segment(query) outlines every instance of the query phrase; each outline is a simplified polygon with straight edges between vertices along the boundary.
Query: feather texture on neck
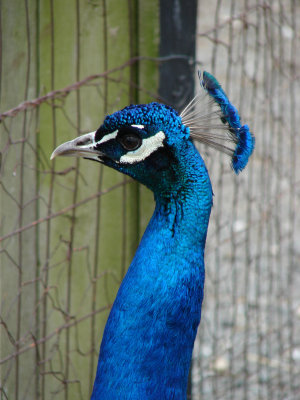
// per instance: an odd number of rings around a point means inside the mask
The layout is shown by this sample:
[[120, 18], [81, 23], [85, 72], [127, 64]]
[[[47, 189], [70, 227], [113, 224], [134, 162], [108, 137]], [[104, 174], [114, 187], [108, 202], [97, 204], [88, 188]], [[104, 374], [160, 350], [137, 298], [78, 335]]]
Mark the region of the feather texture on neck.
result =
[[198, 325], [200, 321], [204, 282], [204, 248], [208, 223], [212, 201], [212, 192], [209, 178], [203, 160], [191, 141], [188, 141], [180, 157], [184, 159], [179, 169], [180, 175], [169, 190], [155, 192], [156, 206], [153, 216], [145, 232], [139, 247], [120, 288], [106, 326], [100, 352], [97, 374], [92, 399], [178, 399], [182, 400], [186, 397], [187, 381], [193, 347]]

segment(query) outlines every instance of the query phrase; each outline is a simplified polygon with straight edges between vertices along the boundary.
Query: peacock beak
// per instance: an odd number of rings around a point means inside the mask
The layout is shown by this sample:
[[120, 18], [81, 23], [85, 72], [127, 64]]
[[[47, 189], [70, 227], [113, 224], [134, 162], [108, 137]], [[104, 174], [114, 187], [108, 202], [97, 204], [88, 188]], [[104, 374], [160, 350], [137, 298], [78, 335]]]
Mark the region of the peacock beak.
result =
[[70, 141], [64, 143], [58, 146], [53, 152], [49, 160], [52, 160], [58, 156], [68, 156], [83, 157], [96, 160], [101, 162], [101, 156], [103, 156], [103, 153], [96, 149], [96, 145], [95, 138], [96, 131], [82, 135]]

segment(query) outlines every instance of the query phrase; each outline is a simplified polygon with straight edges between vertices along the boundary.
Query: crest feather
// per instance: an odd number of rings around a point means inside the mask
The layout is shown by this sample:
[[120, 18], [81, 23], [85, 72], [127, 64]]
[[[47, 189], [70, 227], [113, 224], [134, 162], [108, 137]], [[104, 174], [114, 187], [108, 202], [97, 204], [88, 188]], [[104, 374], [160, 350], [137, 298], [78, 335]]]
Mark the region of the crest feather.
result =
[[255, 143], [255, 139], [249, 129], [248, 125], [241, 126], [240, 117], [236, 108], [230, 102], [226, 94], [219, 83], [214, 76], [205, 71], [201, 75], [200, 70], [198, 73], [201, 90], [186, 107], [180, 114], [183, 124], [189, 127], [191, 137], [195, 140], [205, 144], [227, 154], [231, 157], [231, 161], [232, 167], [236, 173], [239, 173], [246, 165], [253, 151]]

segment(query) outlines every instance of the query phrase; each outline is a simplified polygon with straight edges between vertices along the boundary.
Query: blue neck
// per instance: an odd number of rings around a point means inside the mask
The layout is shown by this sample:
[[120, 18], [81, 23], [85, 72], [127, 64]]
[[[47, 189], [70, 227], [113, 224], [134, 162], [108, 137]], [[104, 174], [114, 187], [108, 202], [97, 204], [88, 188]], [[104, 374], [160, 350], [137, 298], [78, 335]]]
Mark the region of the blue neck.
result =
[[181, 167], [180, 181], [173, 190], [155, 192], [156, 206], [154, 213], [121, 286], [107, 322], [102, 342], [92, 399], [128, 399], [137, 400], [184, 399], [186, 395], [188, 375], [194, 342], [201, 315], [204, 283], [204, 249], [209, 218], [212, 202], [212, 191], [207, 171], [203, 161], [193, 144], [189, 142]]

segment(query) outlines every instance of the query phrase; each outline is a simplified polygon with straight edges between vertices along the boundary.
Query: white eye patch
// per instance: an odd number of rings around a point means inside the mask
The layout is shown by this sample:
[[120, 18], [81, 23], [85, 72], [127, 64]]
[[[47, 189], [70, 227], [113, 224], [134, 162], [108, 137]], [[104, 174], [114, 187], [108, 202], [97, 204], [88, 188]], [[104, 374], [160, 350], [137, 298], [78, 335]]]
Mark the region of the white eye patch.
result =
[[[99, 142], [99, 144], [102, 144], [108, 141], [116, 138], [118, 133], [118, 130], [117, 130], [113, 132], [104, 136]], [[144, 125], [130, 125], [133, 127], [141, 129], [144, 129]]]
[[159, 131], [159, 132], [155, 134], [155, 135], [145, 139], [143, 139], [142, 145], [136, 150], [129, 152], [121, 157], [119, 161], [121, 163], [126, 163], [133, 164], [144, 160], [148, 157], [159, 148], [164, 146], [163, 145], [163, 140], [165, 139], [165, 135], [163, 131]]
[[104, 136], [98, 143], [98, 144], [102, 144], [108, 141], [116, 138], [118, 133], [117, 129], [116, 131], [113, 132]]

